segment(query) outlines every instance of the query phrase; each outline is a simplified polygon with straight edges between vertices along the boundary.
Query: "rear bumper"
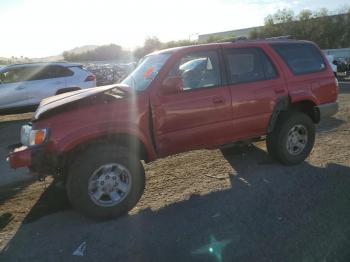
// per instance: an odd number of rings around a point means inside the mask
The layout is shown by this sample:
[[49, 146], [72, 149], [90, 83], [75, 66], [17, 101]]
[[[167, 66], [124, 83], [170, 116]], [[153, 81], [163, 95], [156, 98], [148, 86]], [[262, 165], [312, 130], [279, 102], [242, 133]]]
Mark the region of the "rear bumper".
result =
[[332, 103], [322, 104], [318, 106], [317, 107], [319, 111], [320, 115], [320, 119], [321, 119], [333, 116], [334, 115], [338, 112], [339, 107], [338, 102], [334, 102]]

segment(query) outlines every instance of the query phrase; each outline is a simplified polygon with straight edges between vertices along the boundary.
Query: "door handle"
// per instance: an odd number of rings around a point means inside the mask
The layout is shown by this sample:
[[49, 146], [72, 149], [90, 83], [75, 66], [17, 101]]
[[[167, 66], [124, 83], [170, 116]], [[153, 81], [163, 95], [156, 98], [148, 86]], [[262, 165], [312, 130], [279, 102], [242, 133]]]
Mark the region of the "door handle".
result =
[[213, 103], [216, 104], [223, 104], [225, 101], [223, 97], [214, 97], [213, 99]]
[[21, 90], [25, 88], [25, 86], [18, 86], [14, 89], [17, 90]]

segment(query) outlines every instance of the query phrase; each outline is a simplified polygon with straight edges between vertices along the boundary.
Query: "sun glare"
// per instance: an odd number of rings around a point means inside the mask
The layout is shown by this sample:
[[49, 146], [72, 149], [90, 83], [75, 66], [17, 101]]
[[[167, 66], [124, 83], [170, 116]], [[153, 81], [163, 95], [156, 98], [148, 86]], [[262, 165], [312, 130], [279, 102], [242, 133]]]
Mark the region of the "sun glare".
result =
[[2, 39], [0, 57], [25, 56], [32, 58], [59, 55], [64, 51], [80, 46], [93, 44], [98, 45], [113, 43], [120, 45], [129, 50], [142, 45], [145, 38], [149, 36], [156, 36], [162, 41], [167, 41], [192, 38], [196, 35], [237, 29], [262, 25], [265, 17], [278, 9], [291, 8], [296, 12], [304, 8], [310, 8], [315, 9], [323, 7], [330, 8], [341, 5], [345, 1], [335, 0], [332, 6], [325, 1], [310, 1], [307, 6], [300, 1], [269, 1], [217, 0], [205, 1], [195, 0], [191, 1], [185, 0], [172, 1], [154, 0], [143, 1], [133, 0], [93, 0], [89, 1], [81, 0], [1, 0], [0, 5], [0, 21], [2, 25]]
[[[258, 9], [240, 2], [234, 3], [219, 1], [193, 1], [181, 0], [174, 2], [157, 0], [141, 1], [132, 0], [126, 1], [118, 1], [102, 0], [98, 1], [68, 0], [54, 1], [38, 0], [18, 2], [18, 5], [13, 4], [4, 8], [0, 8], [0, 22], [4, 25], [11, 21], [11, 26], [3, 26], [2, 35], [10, 36], [7, 40], [2, 42], [2, 49], [0, 55], [8, 57], [13, 55], [17, 56], [40, 57], [60, 54], [64, 51], [79, 46], [90, 44], [95, 44], [99, 45], [111, 43], [118, 44], [128, 49], [132, 49], [143, 44], [144, 39], [148, 36], [156, 36], [165, 41], [181, 39], [187, 39], [192, 33], [207, 33], [215, 31], [229, 30], [242, 27], [258, 25], [262, 23], [263, 15], [258, 13]], [[251, 15], [249, 20], [243, 18], [248, 10]]]

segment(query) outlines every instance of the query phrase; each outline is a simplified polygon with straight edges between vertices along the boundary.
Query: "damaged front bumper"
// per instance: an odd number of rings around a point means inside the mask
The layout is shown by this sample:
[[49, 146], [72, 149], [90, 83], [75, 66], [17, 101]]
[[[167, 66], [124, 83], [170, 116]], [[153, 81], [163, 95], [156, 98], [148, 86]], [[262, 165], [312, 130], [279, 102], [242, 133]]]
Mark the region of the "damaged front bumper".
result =
[[11, 152], [9, 154], [7, 160], [12, 168], [16, 169], [23, 167], [28, 167], [31, 171], [39, 173], [43, 173], [48, 174], [52, 169], [52, 162], [50, 158], [45, 154], [44, 149], [40, 146], [30, 147], [24, 146], [16, 148]]
[[30, 167], [32, 162], [32, 152], [28, 147], [24, 146], [14, 149], [14, 151], [10, 152], [7, 158], [7, 160], [12, 168], [17, 169], [15, 168], [26, 167]]

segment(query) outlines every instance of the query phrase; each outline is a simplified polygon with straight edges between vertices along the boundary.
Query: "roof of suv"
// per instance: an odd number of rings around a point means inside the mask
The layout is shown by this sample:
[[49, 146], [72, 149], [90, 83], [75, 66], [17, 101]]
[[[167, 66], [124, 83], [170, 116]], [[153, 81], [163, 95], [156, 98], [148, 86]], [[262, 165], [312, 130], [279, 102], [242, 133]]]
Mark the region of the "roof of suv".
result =
[[81, 67], [82, 65], [78, 63], [60, 62], [36, 62], [32, 63], [28, 63], [16, 64], [8, 65], [1, 68], [4, 69], [19, 67], [24, 67], [29, 66], [27, 67], [34, 66], [43, 66], [56, 65], [66, 67]]
[[282, 43], [310, 43], [310, 41], [303, 40], [287, 39], [274, 38], [270, 39], [252, 40], [239, 40], [232, 42], [222, 42], [203, 44], [193, 45], [170, 48], [157, 51], [151, 54], [171, 53], [184, 49], [195, 49], [196, 47], [203, 46], [212, 46], [233, 45], [256, 44], [261, 44]]

